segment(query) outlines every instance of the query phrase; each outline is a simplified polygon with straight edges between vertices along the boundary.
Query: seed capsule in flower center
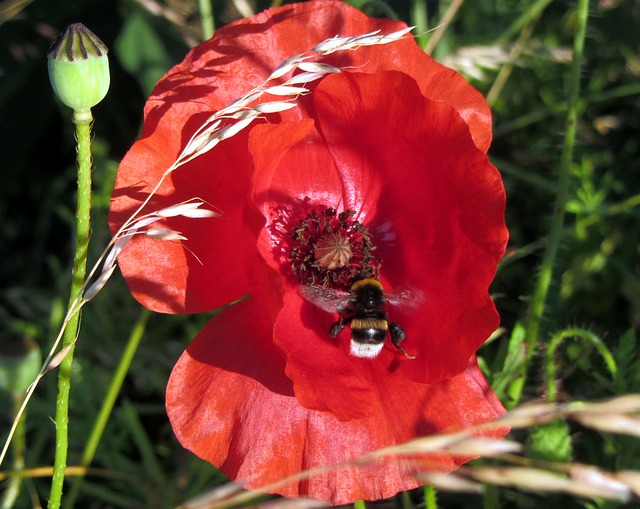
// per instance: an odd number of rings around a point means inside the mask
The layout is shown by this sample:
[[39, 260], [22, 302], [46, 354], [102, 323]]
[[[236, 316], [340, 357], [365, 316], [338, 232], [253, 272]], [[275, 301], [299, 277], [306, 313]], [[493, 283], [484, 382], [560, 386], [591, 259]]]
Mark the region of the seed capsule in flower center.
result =
[[350, 244], [348, 240], [338, 233], [334, 233], [323, 236], [316, 244], [314, 256], [320, 266], [324, 267], [329, 270], [345, 267], [353, 256]]
[[291, 237], [293, 241], [290, 253], [291, 270], [300, 285], [319, 285], [346, 292], [357, 279], [375, 277], [382, 262], [371, 253], [376, 249], [370, 238], [368, 229], [361, 223], [353, 218], [356, 212], [351, 210], [339, 213], [333, 208], [328, 208], [319, 213], [314, 210], [294, 228]]

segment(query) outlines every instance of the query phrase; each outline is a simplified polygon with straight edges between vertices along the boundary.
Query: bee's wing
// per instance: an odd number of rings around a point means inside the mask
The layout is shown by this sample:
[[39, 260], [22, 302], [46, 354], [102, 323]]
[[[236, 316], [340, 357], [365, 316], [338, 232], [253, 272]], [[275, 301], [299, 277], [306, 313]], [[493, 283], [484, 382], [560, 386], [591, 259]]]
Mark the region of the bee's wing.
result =
[[425, 299], [424, 292], [416, 288], [408, 287], [398, 289], [398, 291], [391, 293], [385, 293], [385, 300], [387, 304], [404, 308], [417, 308], [421, 306]]
[[298, 288], [299, 292], [304, 299], [327, 312], [340, 312], [347, 307], [351, 300], [351, 295], [347, 292], [316, 285], [300, 285]]

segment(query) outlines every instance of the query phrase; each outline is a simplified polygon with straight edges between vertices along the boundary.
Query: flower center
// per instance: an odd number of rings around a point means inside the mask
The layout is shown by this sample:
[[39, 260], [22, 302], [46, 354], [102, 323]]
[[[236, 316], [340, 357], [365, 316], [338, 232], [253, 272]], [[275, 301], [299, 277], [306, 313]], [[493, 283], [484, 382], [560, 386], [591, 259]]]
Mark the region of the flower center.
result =
[[289, 256], [291, 260], [291, 269], [300, 284], [309, 285], [313, 284], [347, 291], [356, 279], [376, 277], [381, 261], [371, 253], [375, 250], [366, 227], [353, 218], [355, 211], [348, 210], [339, 214], [331, 207], [320, 213], [313, 211], [294, 228], [291, 236], [294, 242]]

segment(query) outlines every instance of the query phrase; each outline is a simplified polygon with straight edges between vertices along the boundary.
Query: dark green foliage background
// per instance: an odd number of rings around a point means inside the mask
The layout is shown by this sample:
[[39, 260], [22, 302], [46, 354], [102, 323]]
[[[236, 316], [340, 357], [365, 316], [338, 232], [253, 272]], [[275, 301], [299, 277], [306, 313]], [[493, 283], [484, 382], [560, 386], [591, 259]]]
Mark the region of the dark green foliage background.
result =
[[[0, 128], [3, 184], [0, 188], [0, 334], [17, 333], [33, 339], [47, 352], [64, 316], [72, 260], [75, 171], [75, 150], [70, 112], [55, 100], [48, 84], [46, 53], [54, 37], [72, 22], [83, 22], [109, 46], [112, 83], [108, 97], [94, 109], [94, 209], [90, 264], [109, 241], [106, 217], [117, 164], [139, 134], [144, 100], [163, 73], [185, 56], [190, 41], [200, 38], [195, 1], [167, 1], [160, 4], [182, 10], [184, 22], [181, 27], [148, 12], [136, 0], [8, 1], [0, 3]], [[566, 341], [555, 358], [562, 398], [595, 400], [640, 390], [640, 364], [635, 336], [640, 322], [640, 5], [634, 0], [592, 0], [586, 45], [578, 133], [565, 233], [543, 326], [545, 338], [566, 327], [582, 327], [599, 336], [614, 355], [620, 372], [613, 380], [596, 350], [583, 340]], [[532, 27], [522, 54], [494, 104], [494, 141], [489, 157], [502, 170], [508, 195], [507, 221], [511, 234], [510, 251], [500, 267], [493, 289], [505, 330], [479, 352], [493, 382], [509, 380], [507, 348], [513, 327], [526, 316], [528, 301], [536, 280], [557, 190], [556, 182], [564, 131], [569, 63], [556, 60], [560, 49], [569, 54], [574, 36], [575, 5], [568, 1], [552, 1]], [[76, 507], [172, 507], [225, 480], [209, 465], [201, 462], [177, 445], [164, 412], [164, 387], [172, 365], [209, 316], [182, 317], [153, 315], [93, 462], [107, 473], [88, 477]], [[83, 447], [132, 327], [142, 311], [118, 274], [83, 313], [72, 389], [70, 465], [78, 464]], [[433, 54], [443, 61], [462, 49], [483, 47], [507, 55], [522, 31], [509, 29], [534, 3], [524, 0], [467, 1]], [[570, 423], [575, 460], [610, 469], [640, 468], [638, 440], [593, 432]], [[29, 469], [53, 464], [55, 375], [46, 376], [28, 410], [26, 464]], [[501, 507], [613, 507], [617, 504], [499, 490]], [[523, 401], [544, 395], [544, 341], [530, 362]], [[353, 2], [371, 15], [394, 15], [411, 23], [412, 3], [402, 0], [387, 3]], [[50, 479], [26, 479], [16, 507], [32, 507], [32, 496], [46, 501]], [[481, 506], [481, 497], [439, 494], [440, 507]], [[11, 422], [9, 394], [0, 394], [0, 437], [3, 441]], [[484, 93], [489, 93], [499, 69], [484, 66], [482, 76], [469, 80]], [[221, 0], [213, 2], [218, 27], [236, 17], [231, 4]], [[430, 26], [434, 26], [450, 2], [427, 0]], [[495, 388], [508, 406], [510, 402], [505, 385]], [[421, 504], [420, 491], [403, 500]], [[256, 11], [269, 6], [260, 0]], [[496, 65], [495, 56], [484, 62]]]

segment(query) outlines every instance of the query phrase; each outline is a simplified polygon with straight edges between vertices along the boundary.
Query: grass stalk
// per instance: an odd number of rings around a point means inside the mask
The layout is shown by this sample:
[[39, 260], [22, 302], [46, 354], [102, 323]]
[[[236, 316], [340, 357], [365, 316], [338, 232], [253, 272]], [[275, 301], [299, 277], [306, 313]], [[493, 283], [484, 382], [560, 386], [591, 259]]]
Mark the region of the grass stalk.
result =
[[356, 500], [353, 505], [354, 507], [354, 509], [366, 509], [366, 505], [364, 500]]
[[436, 490], [432, 485], [424, 485], [424, 489], [425, 509], [437, 509]]
[[438, 26], [433, 33], [427, 44], [425, 45], [424, 50], [427, 54], [432, 54], [441, 38], [444, 36], [446, 30], [450, 25], [453, 19], [465, 0], [453, 0], [445, 13], [442, 17]]
[[215, 22], [213, 14], [213, 10], [211, 0], [198, 0], [198, 5], [200, 14], [201, 26], [202, 30], [203, 40], [207, 40], [213, 36], [215, 29]]
[[424, 49], [428, 42], [426, 33], [429, 31], [427, 0], [412, 0], [411, 5], [410, 20], [411, 18], [411, 25], [416, 27], [415, 30], [416, 35], [415, 39], [420, 48]]
[[[23, 472], [25, 465], [26, 435], [26, 415], [23, 415], [18, 424], [12, 444], [13, 458], [12, 467], [15, 473], [9, 479], [6, 484], [5, 489], [0, 500], [0, 509], [9, 509], [13, 507], [20, 493], [23, 477]], [[20, 409], [22, 398], [22, 394], [18, 395], [13, 394], [13, 416], [17, 415]]]
[[505, 44], [511, 40], [517, 34], [521, 32], [523, 28], [530, 24], [537, 19], [544, 10], [553, 0], [537, 0], [530, 5], [500, 36], [496, 41], [497, 44]]
[[[589, 0], [578, 0], [576, 30], [573, 48], [573, 58], [569, 78], [568, 102], [565, 134], [559, 172], [556, 197], [547, 247], [544, 253], [539, 273], [533, 293], [529, 314], [526, 325], [527, 360], [533, 355], [540, 340], [540, 328], [551, 283], [559, 249], [563, 235], [566, 204], [570, 196], [570, 178], [577, 127], [577, 116], [580, 91], [581, 65], [584, 47], [588, 14]], [[526, 378], [526, 370], [529, 363], [525, 362], [522, 368], [523, 379]], [[516, 395], [516, 402], [519, 401], [521, 391]]]
[[[88, 468], [92, 461], [117, 398], [144, 333], [149, 318], [151, 314], [147, 309], [143, 308], [138, 319], [133, 328], [124, 351], [109, 386], [104, 400], [85, 446], [80, 465], [84, 468]], [[65, 504], [66, 509], [71, 509], [74, 505], [84, 480], [84, 475], [80, 474], [74, 478], [70, 493]]]

